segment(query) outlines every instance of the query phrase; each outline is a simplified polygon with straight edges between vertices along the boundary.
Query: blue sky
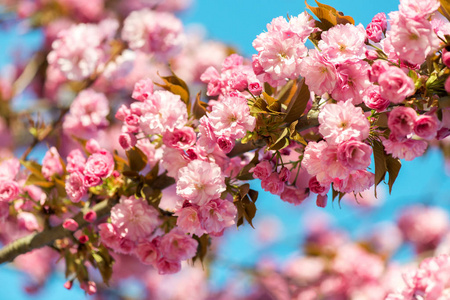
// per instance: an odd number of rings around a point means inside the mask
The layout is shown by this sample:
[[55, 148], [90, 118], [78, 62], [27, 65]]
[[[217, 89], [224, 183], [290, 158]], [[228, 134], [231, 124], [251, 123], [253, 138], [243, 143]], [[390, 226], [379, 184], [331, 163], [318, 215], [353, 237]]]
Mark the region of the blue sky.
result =
[[[336, 225], [350, 230], [355, 237], [363, 234], [375, 222], [395, 218], [400, 207], [417, 202], [440, 203], [449, 211], [450, 178], [445, 174], [443, 158], [439, 151], [431, 150], [427, 155], [412, 162], [403, 162], [403, 166], [394, 188], [392, 196], [388, 197], [383, 207], [361, 213], [361, 208], [343, 204], [341, 209], [337, 204], [328, 206], [325, 210], [336, 218]], [[207, 29], [209, 38], [225, 41], [247, 55], [254, 53], [251, 43], [258, 34], [265, 30], [267, 23], [277, 16], [297, 15], [305, 10], [305, 2], [294, 0], [239, 0], [197, 0], [192, 9], [182, 14], [185, 24], [200, 23]], [[226, 244], [219, 256], [233, 257], [236, 263], [253, 263], [258, 257], [270, 255], [278, 256], [281, 261], [297, 249], [301, 240], [304, 216], [308, 214], [323, 210], [315, 207], [313, 201], [294, 207], [269, 194], [261, 193], [258, 202], [258, 211], [255, 223], [262, 221], [268, 214], [275, 213], [283, 220], [282, 227], [289, 231], [278, 246], [263, 250], [254, 244], [253, 230], [248, 225], [238, 231], [234, 230], [226, 237]], [[340, 0], [329, 0], [323, 3], [333, 6], [354, 18], [356, 23], [368, 24], [373, 16], [379, 12], [388, 13], [397, 9], [398, 3], [391, 0], [369, 1]], [[22, 275], [7, 266], [0, 266], [0, 282], [2, 282], [2, 299], [28, 299], [21, 289]], [[18, 30], [10, 32], [0, 32], [0, 64], [6, 64], [8, 57], [8, 48], [14, 45], [22, 45], [29, 49], [38, 43], [40, 37], [37, 33], [20, 36]], [[62, 287], [64, 280], [61, 275], [52, 276], [47, 289], [32, 299], [85, 299], [83, 293], [76, 288], [69, 292]], [[215, 284], [221, 284], [230, 272], [223, 268], [216, 268], [213, 274]], [[253, 186], [260, 190], [258, 181]], [[309, 0], [309, 5], [316, 6], [313, 2]], [[240, 255], [232, 254], [239, 251]]]

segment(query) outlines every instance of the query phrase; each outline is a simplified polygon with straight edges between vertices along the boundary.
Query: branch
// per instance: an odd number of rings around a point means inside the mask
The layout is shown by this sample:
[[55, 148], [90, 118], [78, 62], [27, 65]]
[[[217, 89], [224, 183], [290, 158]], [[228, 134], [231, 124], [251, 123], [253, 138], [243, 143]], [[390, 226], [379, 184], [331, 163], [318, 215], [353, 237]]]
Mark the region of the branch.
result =
[[[12, 242], [0, 249], [0, 264], [5, 262], [12, 261], [18, 256], [39, 248], [52, 244], [56, 240], [71, 236], [73, 232], [65, 229], [60, 225], [55, 227], [43, 230], [43, 231], [34, 233]], [[92, 223], [87, 222], [83, 217], [89, 210], [95, 211], [98, 219], [109, 216], [111, 209], [119, 200], [119, 195], [112, 196], [113, 197], [99, 203], [93, 207], [84, 209], [73, 218], [78, 224], [80, 229], [85, 227]], [[153, 188], [162, 190], [170, 186], [175, 183], [175, 180], [163, 173], [154, 180], [152, 184]]]
[[[318, 117], [319, 111], [318, 109], [311, 109], [308, 114], [303, 116], [298, 119], [298, 123], [295, 129], [300, 132], [311, 128], [319, 125]], [[252, 141], [245, 144], [237, 143], [230, 153], [228, 153], [228, 157], [233, 157], [238, 156], [250, 151], [261, 148], [266, 144], [258, 145]]]
[[[18, 256], [39, 248], [52, 244], [55, 240], [64, 238], [73, 235], [72, 231], [63, 228], [61, 225], [39, 232], [34, 233], [14, 241], [0, 249], [0, 264], [5, 262], [12, 261]], [[112, 207], [118, 202], [119, 198], [117, 196], [101, 202], [90, 209], [86, 209], [79, 213], [73, 218], [78, 224], [79, 228], [83, 228], [90, 224], [92, 224], [83, 219], [85, 213], [89, 210], [95, 211], [99, 219], [108, 215]]]

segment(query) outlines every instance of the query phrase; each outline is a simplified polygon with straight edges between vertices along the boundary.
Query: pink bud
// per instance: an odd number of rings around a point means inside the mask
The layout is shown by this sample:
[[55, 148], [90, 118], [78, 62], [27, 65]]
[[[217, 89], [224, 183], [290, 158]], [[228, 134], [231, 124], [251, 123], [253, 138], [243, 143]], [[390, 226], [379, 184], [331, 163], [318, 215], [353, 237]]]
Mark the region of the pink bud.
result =
[[89, 239], [87, 235], [81, 235], [78, 239], [80, 243], [84, 244], [85, 243], [89, 241]]
[[448, 92], [446, 93], [450, 93], [450, 78], [449, 76], [445, 82], [445, 90]]
[[442, 60], [444, 64], [448, 67], [450, 67], [450, 46], [446, 46], [442, 51]]
[[70, 290], [72, 288], [73, 282], [74, 281], [67, 281], [64, 285], [64, 287], [68, 290]]
[[374, 50], [369, 49], [367, 50], [366, 50], [365, 54], [367, 59], [372, 60], [376, 60], [378, 57], [378, 53]]
[[280, 171], [279, 175], [279, 179], [283, 182], [287, 181], [290, 176], [290, 170], [285, 167], [283, 167]]
[[112, 175], [114, 178], [118, 178], [120, 175], [120, 173], [116, 170], [114, 170], [112, 174]]
[[66, 219], [63, 223], [62, 225], [63, 227], [64, 228], [71, 231], [76, 231], [78, 228], [78, 224], [75, 220], [71, 219]]
[[262, 87], [260, 83], [258, 82], [252, 82], [254, 83], [250, 83], [248, 87], [250, 92], [254, 95], [257, 96], [259, 96], [262, 92]]
[[86, 146], [85, 146], [87, 151], [93, 154], [94, 153], [98, 152], [101, 149], [99, 144], [96, 140], [92, 139], [89, 139], [86, 144]]
[[89, 282], [84, 282], [80, 283], [81, 290], [82, 288], [87, 294], [92, 295], [96, 293], [97, 291], [96, 285], [95, 282], [91, 281], [87, 281]]
[[137, 141], [137, 140], [134, 134], [126, 133], [122, 133], [119, 137], [119, 143], [121, 147], [125, 150], [129, 150], [136, 145]]
[[319, 207], [323, 207], [322, 208], [326, 207], [327, 203], [327, 199], [328, 199], [327, 195], [323, 195], [323, 196], [319, 194], [320, 195], [317, 195], [316, 205]]
[[96, 220], [97, 216], [95, 211], [91, 210], [89, 211], [85, 214], [83, 218], [88, 222], [92, 223], [93, 222]]

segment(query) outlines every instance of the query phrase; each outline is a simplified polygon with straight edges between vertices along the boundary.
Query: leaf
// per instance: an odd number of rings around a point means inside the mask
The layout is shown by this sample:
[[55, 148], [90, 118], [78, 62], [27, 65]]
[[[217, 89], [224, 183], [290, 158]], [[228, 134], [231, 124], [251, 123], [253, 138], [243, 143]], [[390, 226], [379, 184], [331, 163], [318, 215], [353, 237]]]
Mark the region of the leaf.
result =
[[245, 195], [242, 199], [239, 199], [239, 197], [235, 198], [233, 203], [234, 203], [236, 207], [238, 212], [237, 217], [237, 227], [243, 225], [244, 221], [244, 219], [249, 223], [252, 228], [254, 228], [252, 221], [256, 214], [256, 210], [257, 210], [255, 203], [247, 196], [249, 195]]
[[206, 257], [206, 256], [210, 240], [209, 235], [205, 234], [204, 234], [200, 237], [199, 237], [195, 235], [193, 237], [198, 243], [197, 251], [195, 257], [192, 258], [194, 264], [197, 259], [200, 259], [203, 265], [204, 258]]
[[248, 192], [248, 194], [250, 198], [253, 202], [256, 202], [258, 197], [258, 192], [256, 190], [250, 189]]
[[147, 156], [144, 154], [142, 150], [136, 147], [133, 147], [133, 148], [125, 152], [128, 158], [130, 169], [133, 171], [139, 172], [140, 171], [146, 167], [148, 160]]
[[128, 163], [125, 159], [118, 155], [118, 154], [117, 150], [114, 150], [114, 156], [115, 165], [117, 166], [117, 170], [120, 172], [124, 170], [126, 166], [127, 167], [128, 167]]
[[298, 87], [297, 82], [296, 80], [289, 80], [288, 83], [283, 86], [281, 90], [278, 94], [278, 98], [279, 102], [288, 105], [289, 103], [292, 99], [296, 92]]
[[289, 104], [286, 111], [286, 115], [283, 122], [290, 123], [300, 118], [304, 112], [306, 108], [308, 102], [310, 98], [310, 93], [308, 87], [305, 83], [304, 78], [298, 83], [298, 87], [296, 92]]
[[158, 163], [145, 175], [144, 180], [146, 184], [151, 185], [156, 178], [157, 178], [159, 171], [159, 163]]
[[91, 254], [101, 274], [104, 283], [108, 286], [109, 286], [109, 281], [112, 275], [113, 269], [112, 271], [112, 266], [114, 262], [113, 258], [110, 256], [108, 252], [102, 251], [103, 252], [97, 251], [93, 251]]
[[275, 90], [276, 89], [272, 87], [269, 83], [265, 82], [264, 85], [264, 91], [269, 95], [273, 95], [273, 94]]
[[265, 92], [262, 93], [264, 99], [265, 99], [269, 106], [276, 102], [278, 102], [276, 101], [278, 100], [273, 97], [269, 95]]
[[285, 136], [288, 136], [289, 132], [289, 130], [286, 126], [280, 136], [268, 149], [273, 150], [280, 150], [288, 146], [289, 144], [289, 139]]
[[268, 108], [268, 104], [263, 100], [264, 99], [258, 98], [255, 102], [250, 109], [250, 112], [253, 113], [267, 113], [269, 112]]
[[200, 119], [202, 116], [206, 115], [206, 109], [207, 103], [203, 102], [200, 100], [201, 96], [201, 92], [198, 92], [196, 98], [194, 102], [193, 110], [192, 112], [194, 116], [196, 119]]
[[389, 192], [391, 195], [392, 187], [398, 175], [401, 168], [401, 164], [400, 160], [392, 157], [392, 155], [387, 155], [386, 158], [386, 164], [387, 170], [389, 174], [389, 178], [388, 182], [389, 188]]
[[25, 185], [35, 185], [42, 188], [52, 188], [54, 185], [54, 183], [46, 180], [45, 178], [37, 176], [36, 174], [31, 174], [28, 178], [25, 183]]
[[313, 7], [309, 5], [306, 0], [304, 1], [308, 9], [310, 9], [313, 14], [320, 20], [320, 24], [317, 26], [324, 31], [325, 31], [338, 24], [348, 24], [346, 23], [354, 24], [354, 19], [349, 16], [345, 16], [334, 8], [328, 5], [322, 4], [316, 0], [318, 7]]
[[292, 122], [289, 126], [290, 135], [290, 139], [294, 140], [306, 146], [307, 146], [307, 143], [305, 139], [296, 131], [296, 128], [298, 121], [297, 119], [296, 121]]
[[239, 193], [241, 201], [243, 199], [245, 195], [247, 195], [250, 189], [250, 185], [247, 183], [239, 187]]
[[450, 1], [446, 0], [440, 0], [441, 6], [439, 9], [439, 12], [450, 21]]
[[45, 180], [42, 174], [41, 169], [42, 171], [42, 167], [39, 163], [32, 161], [25, 161], [21, 160], [20, 163], [33, 174], [37, 176], [38, 177], [42, 178]]
[[188, 109], [189, 112], [190, 110], [190, 96], [188, 87], [186, 83], [172, 72], [172, 75], [170, 76], [163, 77], [158, 74], [165, 84], [161, 84], [155, 83], [154, 84], [163, 88], [173, 93], [174, 94], [179, 95], [181, 99], [186, 105]]
[[387, 169], [386, 158], [383, 145], [380, 141], [374, 141], [372, 146], [373, 150], [374, 159], [375, 167], [375, 188], [374, 186], [375, 193], [375, 197], [376, 195], [376, 188], [379, 183], [385, 178], [385, 176]]
[[236, 178], [240, 180], [250, 180], [254, 179], [252, 174], [250, 173], [249, 172], [250, 169], [254, 167], [259, 163], [259, 159], [258, 158], [259, 154], [258, 151], [256, 151], [254, 156], [250, 162], [249, 163], [249, 164], [242, 168], [242, 169]]

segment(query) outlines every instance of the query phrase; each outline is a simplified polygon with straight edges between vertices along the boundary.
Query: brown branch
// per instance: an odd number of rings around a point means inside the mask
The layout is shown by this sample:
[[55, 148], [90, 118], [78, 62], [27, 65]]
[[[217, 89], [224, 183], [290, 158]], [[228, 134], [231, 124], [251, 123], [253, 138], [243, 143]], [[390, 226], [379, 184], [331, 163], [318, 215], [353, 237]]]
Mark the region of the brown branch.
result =
[[[64, 238], [73, 235], [73, 232], [63, 228], [61, 224], [60, 226], [53, 227], [43, 231], [34, 233], [12, 242], [0, 249], [0, 264], [5, 262], [12, 261], [18, 256], [36, 249], [52, 244], [55, 240]], [[78, 224], [80, 229], [90, 224], [83, 217], [87, 210], [92, 210], [96, 212], [98, 219], [108, 215], [112, 207], [117, 203], [119, 198], [117, 196], [101, 202], [90, 209], [87, 209], [79, 213], [73, 218]]]
[[[71, 236], [74, 232], [64, 229], [61, 225], [34, 233], [12, 242], [0, 249], [0, 264], [5, 262], [12, 261], [18, 256], [39, 248], [52, 244], [56, 240]], [[96, 212], [98, 220], [109, 215], [112, 207], [119, 202], [119, 196], [115, 195], [107, 200], [101, 202], [90, 208], [84, 209], [73, 218], [78, 224], [80, 229], [85, 227], [90, 224], [83, 217], [87, 211], [92, 210]], [[175, 180], [164, 173], [155, 178], [151, 186], [156, 189], [162, 190], [174, 184]]]

